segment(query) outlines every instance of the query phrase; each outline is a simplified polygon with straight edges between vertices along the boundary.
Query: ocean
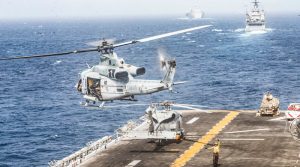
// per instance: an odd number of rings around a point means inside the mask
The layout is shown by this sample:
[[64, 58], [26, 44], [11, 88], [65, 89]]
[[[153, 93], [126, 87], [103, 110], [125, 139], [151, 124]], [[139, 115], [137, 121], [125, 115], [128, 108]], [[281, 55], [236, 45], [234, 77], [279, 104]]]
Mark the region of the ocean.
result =
[[[296, 16], [273, 16], [267, 18], [267, 32], [256, 34], [242, 32], [245, 25], [244, 16], [226, 16], [200, 20], [186, 20], [173, 18], [116, 20], [67, 20], [31, 21], [0, 21], [0, 57], [22, 56], [73, 50], [89, 47], [86, 43], [104, 38], [112, 38], [122, 41], [132, 40], [200, 25], [212, 24], [213, 27], [145, 43], [122, 47], [115, 50], [119, 57], [123, 57], [126, 63], [146, 67], [146, 75], [137, 78], [152, 79], [162, 79], [162, 73], [159, 68], [157, 49], [163, 49], [171, 57], [175, 58], [177, 62], [175, 81], [189, 81], [183, 85], [174, 86], [174, 93], [166, 91], [150, 95], [136, 97], [139, 102], [116, 102], [105, 104], [111, 106], [122, 104], [148, 103], [169, 100], [181, 103], [197, 104], [209, 109], [258, 109], [264, 92], [270, 91], [280, 99], [280, 109], [285, 110], [290, 102], [300, 102], [300, 17]], [[91, 110], [80, 105], [82, 98], [74, 87], [79, 78], [79, 73], [90, 65], [96, 65], [99, 61], [99, 53], [84, 53], [59, 57], [6, 61], [0, 61], [0, 167], [17, 166], [21, 167], [34, 166], [47, 166], [50, 160], [58, 160], [82, 148], [87, 142], [96, 140], [104, 136], [113, 134], [116, 129], [131, 119], [136, 119], [144, 114], [146, 106], [137, 106], [113, 108], [102, 110]]]

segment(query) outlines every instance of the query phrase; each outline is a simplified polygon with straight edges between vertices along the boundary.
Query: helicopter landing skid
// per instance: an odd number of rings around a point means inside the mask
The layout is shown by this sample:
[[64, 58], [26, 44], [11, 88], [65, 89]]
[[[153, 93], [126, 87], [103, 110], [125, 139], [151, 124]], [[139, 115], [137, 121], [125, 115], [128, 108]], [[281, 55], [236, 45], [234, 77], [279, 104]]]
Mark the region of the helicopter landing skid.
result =
[[98, 108], [102, 109], [103, 107], [104, 109], [105, 102], [103, 101], [100, 105], [96, 105], [96, 103], [94, 100], [91, 105], [90, 103], [91, 102], [87, 100], [84, 102], [80, 102], [81, 105], [85, 107]]
[[120, 99], [119, 100], [133, 101], [139, 101], [133, 97], [135, 96], [129, 96], [131, 97]]

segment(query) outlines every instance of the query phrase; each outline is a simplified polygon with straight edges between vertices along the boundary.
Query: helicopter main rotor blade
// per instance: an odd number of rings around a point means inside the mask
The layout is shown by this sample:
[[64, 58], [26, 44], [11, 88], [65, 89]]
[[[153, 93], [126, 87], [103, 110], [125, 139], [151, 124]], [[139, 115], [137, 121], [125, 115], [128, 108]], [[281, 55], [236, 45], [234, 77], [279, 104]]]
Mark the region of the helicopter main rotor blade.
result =
[[207, 107], [209, 106], [201, 105], [188, 104], [180, 103], [176, 103], [176, 104], [184, 106], [197, 107], [197, 108], [200, 107], [200, 108], [203, 107]]
[[185, 29], [181, 30], [167, 33], [158, 35], [145, 38], [131, 41], [126, 42], [114, 45], [114, 48], [127, 45], [138, 43], [141, 43], [150, 41], [159, 39], [175, 35], [184, 33], [192, 31], [206, 28], [211, 26], [213, 25], [203, 25], [205, 26], [201, 26]]
[[182, 108], [188, 109], [201, 112], [208, 113], [212, 113], [201, 109], [186, 105], [174, 104], [172, 104], [172, 106]]
[[205, 28], [212, 26], [210, 25], [203, 25], [205, 26], [201, 26], [185, 29], [181, 30], [167, 33], [159, 35], [149, 37], [141, 39], [130, 41], [113, 45], [100, 45], [96, 47], [98, 48], [93, 48], [78, 50], [65, 52], [57, 53], [45, 54], [29, 56], [10, 57], [6, 58], [0, 58], [0, 61], [6, 60], [23, 59], [37, 58], [50, 57], [67, 55], [72, 54], [88, 52], [96, 51], [101, 52], [101, 51], [111, 49], [111, 50], [117, 47], [133, 44], [137, 43], [141, 43], [150, 41], [167, 37], [179, 34], [188, 32]]
[[12, 57], [4, 58], [0, 58], [0, 61], [5, 60], [23, 59], [38, 58], [49, 57], [60, 56], [72, 54], [83, 53], [85, 52], [98, 51], [97, 47], [96, 49], [94, 48], [92, 48], [90, 49], [76, 50], [72, 51], [57, 53], [44, 54], [40, 55], [26, 56]]
[[110, 106], [106, 106], [102, 107], [105, 109], [106, 108], [115, 108], [126, 107], [139, 106], [147, 106], [150, 104], [126, 104], [122, 105], [118, 105]]

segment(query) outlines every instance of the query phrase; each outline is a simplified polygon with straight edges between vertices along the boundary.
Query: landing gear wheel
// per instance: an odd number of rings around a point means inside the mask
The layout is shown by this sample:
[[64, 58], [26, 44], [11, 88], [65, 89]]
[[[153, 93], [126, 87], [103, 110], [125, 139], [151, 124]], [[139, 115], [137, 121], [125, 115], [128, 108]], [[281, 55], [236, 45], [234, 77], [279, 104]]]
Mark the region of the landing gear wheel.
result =
[[290, 125], [289, 130], [292, 136], [295, 140], [300, 141], [300, 118], [296, 118], [298, 119], [293, 119], [295, 120], [291, 122]]

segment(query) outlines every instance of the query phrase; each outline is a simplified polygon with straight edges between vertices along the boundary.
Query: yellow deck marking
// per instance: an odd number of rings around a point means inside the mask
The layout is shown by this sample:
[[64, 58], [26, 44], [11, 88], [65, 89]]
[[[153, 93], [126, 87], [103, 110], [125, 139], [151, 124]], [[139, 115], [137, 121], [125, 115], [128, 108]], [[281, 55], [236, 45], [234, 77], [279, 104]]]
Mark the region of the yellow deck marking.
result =
[[171, 164], [171, 167], [181, 167], [183, 166], [195, 156], [204, 146], [208, 143], [227, 125], [240, 113], [237, 112], [231, 112], [228, 114], [219, 122], [208, 132], [201, 138], [191, 146], [190, 146], [188, 150], [187, 150], [177, 159]]

